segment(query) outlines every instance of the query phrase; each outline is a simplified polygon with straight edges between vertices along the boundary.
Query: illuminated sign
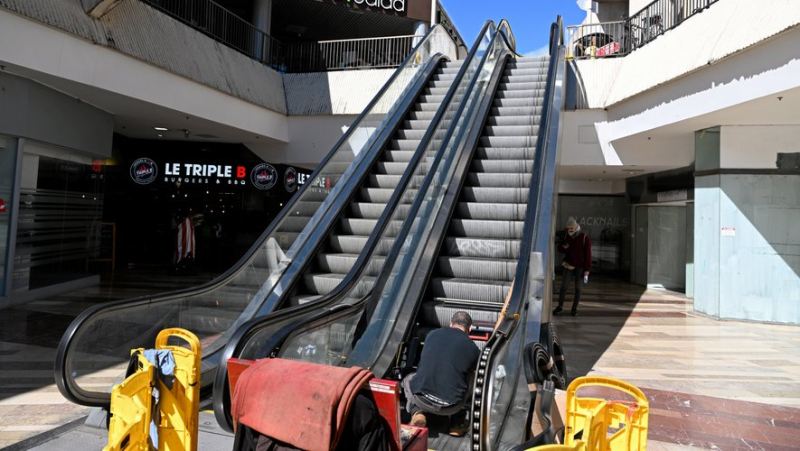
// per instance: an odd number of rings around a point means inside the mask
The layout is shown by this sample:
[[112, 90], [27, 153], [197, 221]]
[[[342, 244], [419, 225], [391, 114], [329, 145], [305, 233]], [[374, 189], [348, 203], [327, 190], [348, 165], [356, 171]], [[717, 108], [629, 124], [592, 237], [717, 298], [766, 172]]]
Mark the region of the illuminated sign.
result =
[[269, 190], [277, 183], [278, 175], [277, 170], [271, 165], [266, 163], [262, 163], [253, 168], [251, 175], [251, 181], [256, 188], [263, 190]]
[[347, 0], [347, 4], [354, 3], [360, 5], [364, 5], [375, 8], [382, 8], [388, 10], [393, 10], [399, 12], [405, 12], [405, 0]]
[[152, 160], [148, 158], [139, 158], [133, 162], [130, 168], [130, 173], [131, 177], [136, 184], [147, 185], [154, 181], [157, 176], [158, 172], [156, 163]]

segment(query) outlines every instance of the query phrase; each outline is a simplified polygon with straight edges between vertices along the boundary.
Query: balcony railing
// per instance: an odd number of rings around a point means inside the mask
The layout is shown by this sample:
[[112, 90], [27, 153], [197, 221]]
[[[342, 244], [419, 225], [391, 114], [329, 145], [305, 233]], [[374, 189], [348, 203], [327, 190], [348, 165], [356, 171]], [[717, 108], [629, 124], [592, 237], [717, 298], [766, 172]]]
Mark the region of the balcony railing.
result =
[[360, 68], [384, 68], [397, 67], [411, 51], [415, 43], [420, 40], [422, 36], [401, 36], [286, 44], [280, 42], [228, 10], [211, 0], [141, 0], [195, 29], [222, 43], [282, 72], [312, 72]]
[[144, 2], [164, 12], [182, 22], [220, 42], [268, 65], [277, 65], [281, 51], [281, 43], [225, 8], [211, 0], [141, 0]]
[[568, 56], [578, 59], [585, 58], [597, 58], [623, 56], [645, 45], [667, 31], [677, 26], [690, 17], [704, 10], [719, 0], [655, 0], [641, 10], [624, 21], [608, 22], [567, 27]]
[[384, 68], [397, 67], [411, 51], [415, 43], [419, 41], [423, 36], [402, 36], [324, 41], [305, 43], [287, 44], [284, 48], [286, 59], [286, 72], [312, 72], [364, 68]]

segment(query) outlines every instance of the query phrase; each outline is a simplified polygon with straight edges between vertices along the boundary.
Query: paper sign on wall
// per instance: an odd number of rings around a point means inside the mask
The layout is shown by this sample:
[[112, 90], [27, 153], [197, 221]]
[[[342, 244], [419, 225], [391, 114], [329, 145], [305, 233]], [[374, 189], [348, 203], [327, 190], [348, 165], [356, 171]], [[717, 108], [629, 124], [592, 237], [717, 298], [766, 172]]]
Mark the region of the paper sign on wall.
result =
[[722, 227], [721, 230], [721, 236], [726, 237], [732, 237], [736, 236], [736, 228], [734, 227]]

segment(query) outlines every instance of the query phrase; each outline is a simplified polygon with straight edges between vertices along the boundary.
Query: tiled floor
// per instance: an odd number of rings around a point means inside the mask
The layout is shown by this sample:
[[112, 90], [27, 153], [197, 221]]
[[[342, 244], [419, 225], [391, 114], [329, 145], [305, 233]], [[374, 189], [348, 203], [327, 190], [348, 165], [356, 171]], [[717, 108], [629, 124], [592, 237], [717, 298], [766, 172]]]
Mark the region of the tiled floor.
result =
[[651, 405], [649, 440], [661, 442], [654, 449], [687, 449], [675, 445], [709, 449], [742, 450], [746, 449], [767, 450], [800, 449], [800, 327], [714, 320], [693, 312], [692, 301], [681, 294], [660, 290], [650, 290], [601, 278], [595, 278], [584, 290], [578, 317], [560, 315], [556, 320], [568, 360], [569, 379], [584, 375], [603, 375], [621, 379], [643, 389]]
[[54, 362], [56, 349], [63, 333], [71, 322], [80, 312], [93, 305], [114, 300], [173, 290], [199, 284], [210, 279], [213, 275], [203, 274], [195, 276], [176, 276], [160, 271], [139, 270], [135, 271], [118, 271], [115, 277], [104, 277], [102, 285], [75, 291], [48, 299], [0, 310], [0, 449], [75, 420], [88, 414], [90, 409], [72, 404], [62, 397], [54, 383]]
[[[585, 289], [579, 317], [561, 316], [556, 319], [567, 355], [570, 378], [588, 374], [614, 376], [641, 388], [649, 399], [651, 408], [648, 449], [655, 450], [721, 449], [726, 450], [752, 449], [775, 450], [800, 449], [800, 327], [713, 320], [692, 312], [692, 301], [677, 293], [648, 289], [594, 276]], [[109, 280], [99, 287], [81, 290], [54, 298], [0, 311], [0, 449], [87, 415], [88, 409], [71, 404], [61, 397], [53, 382], [53, 361], [56, 347], [65, 328], [80, 311], [98, 302], [195, 285], [206, 280], [211, 276], [176, 277], [154, 272], [120, 272], [114, 281]]]

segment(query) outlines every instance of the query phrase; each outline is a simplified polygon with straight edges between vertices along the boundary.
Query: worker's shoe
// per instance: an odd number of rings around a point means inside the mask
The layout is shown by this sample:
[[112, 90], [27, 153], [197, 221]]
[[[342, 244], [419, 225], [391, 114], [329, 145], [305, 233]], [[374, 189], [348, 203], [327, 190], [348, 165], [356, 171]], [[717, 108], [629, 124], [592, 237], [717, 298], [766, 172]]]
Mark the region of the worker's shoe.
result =
[[563, 309], [560, 305], [553, 310], [553, 315], [557, 315], [556, 316], [560, 315], [563, 310]]
[[572, 310], [571, 308], [571, 315], [574, 316], [578, 316], [578, 312], [577, 308], [573, 308]]
[[470, 425], [466, 419], [456, 420], [451, 419], [450, 425], [448, 433], [451, 436], [460, 437], [464, 435], [468, 432]]
[[411, 425], [421, 428], [425, 428], [427, 425], [427, 420], [425, 414], [421, 411], [417, 411], [412, 415], [411, 420]]

